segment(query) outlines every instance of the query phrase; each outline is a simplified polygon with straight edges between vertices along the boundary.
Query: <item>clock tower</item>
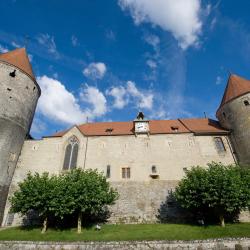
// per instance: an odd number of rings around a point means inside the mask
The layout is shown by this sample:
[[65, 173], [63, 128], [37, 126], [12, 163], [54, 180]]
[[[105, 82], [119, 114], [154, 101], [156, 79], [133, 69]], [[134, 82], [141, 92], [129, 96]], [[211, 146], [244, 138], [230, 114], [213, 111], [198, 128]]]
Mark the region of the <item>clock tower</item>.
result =
[[146, 120], [144, 115], [143, 112], [139, 112], [135, 120], [134, 121], [134, 127], [135, 135], [142, 134], [149, 134], [150, 130], [149, 129], [149, 120]]

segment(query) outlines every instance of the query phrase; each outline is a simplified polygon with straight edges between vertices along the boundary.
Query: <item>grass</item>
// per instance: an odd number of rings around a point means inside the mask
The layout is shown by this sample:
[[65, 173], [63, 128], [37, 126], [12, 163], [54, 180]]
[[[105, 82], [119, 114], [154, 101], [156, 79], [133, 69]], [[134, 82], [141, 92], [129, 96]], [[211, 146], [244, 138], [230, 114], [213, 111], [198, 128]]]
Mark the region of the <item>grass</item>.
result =
[[239, 224], [227, 224], [225, 228], [218, 226], [209, 226], [205, 227], [189, 225], [175, 224], [149, 224], [127, 225], [103, 225], [101, 231], [95, 231], [94, 228], [83, 229], [81, 234], [77, 234], [75, 229], [67, 230], [61, 230], [49, 229], [45, 234], [41, 234], [41, 228], [22, 228], [18, 227], [5, 229], [0, 231], [0, 240], [39, 241], [110, 241], [143, 240], [187, 240], [216, 238], [237, 237], [250, 237], [250, 223], [241, 223]]

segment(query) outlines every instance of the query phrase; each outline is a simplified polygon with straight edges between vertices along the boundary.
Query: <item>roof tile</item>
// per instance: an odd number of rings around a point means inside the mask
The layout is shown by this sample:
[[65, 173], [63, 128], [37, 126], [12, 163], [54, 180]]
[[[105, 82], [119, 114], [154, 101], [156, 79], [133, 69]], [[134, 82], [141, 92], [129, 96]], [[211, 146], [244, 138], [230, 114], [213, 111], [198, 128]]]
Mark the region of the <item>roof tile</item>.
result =
[[20, 69], [30, 76], [31, 78], [35, 79], [30, 62], [25, 48], [19, 48], [12, 51], [6, 53], [0, 54], [0, 61], [3, 61], [13, 65]]

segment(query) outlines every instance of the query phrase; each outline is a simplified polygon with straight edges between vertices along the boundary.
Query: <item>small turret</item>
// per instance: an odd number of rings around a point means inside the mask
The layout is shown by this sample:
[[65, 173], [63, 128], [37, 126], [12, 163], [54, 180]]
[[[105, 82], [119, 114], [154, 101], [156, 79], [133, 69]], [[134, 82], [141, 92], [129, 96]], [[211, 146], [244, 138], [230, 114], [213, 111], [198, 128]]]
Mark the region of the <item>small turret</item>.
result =
[[250, 164], [250, 81], [240, 77], [236, 75], [230, 75], [220, 106], [217, 111], [216, 115], [221, 125], [225, 128], [231, 130], [230, 138], [233, 145], [238, 160], [240, 164]]
[[41, 91], [36, 81], [25, 48], [21, 48], [0, 55], [0, 225], [1, 225], [6, 201], [8, 194], [9, 188], [15, 169], [25, 138], [29, 133], [30, 128], [33, 118], [38, 99], [40, 95]]

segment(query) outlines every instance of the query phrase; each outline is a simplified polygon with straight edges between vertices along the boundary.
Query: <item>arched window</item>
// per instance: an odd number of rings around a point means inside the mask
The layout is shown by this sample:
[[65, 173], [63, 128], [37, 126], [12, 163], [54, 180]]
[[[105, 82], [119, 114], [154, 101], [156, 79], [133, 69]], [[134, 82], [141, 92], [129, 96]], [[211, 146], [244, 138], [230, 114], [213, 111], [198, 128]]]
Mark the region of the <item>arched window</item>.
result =
[[63, 166], [63, 170], [73, 169], [76, 168], [77, 160], [78, 155], [79, 143], [76, 137], [74, 136], [70, 138], [67, 146], [65, 152], [64, 162]]

